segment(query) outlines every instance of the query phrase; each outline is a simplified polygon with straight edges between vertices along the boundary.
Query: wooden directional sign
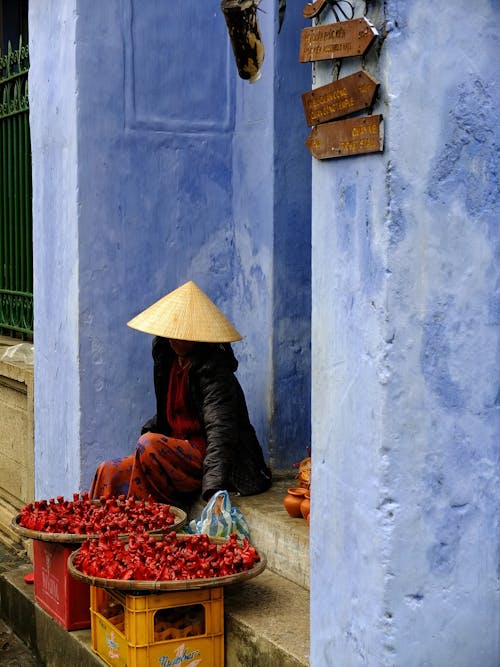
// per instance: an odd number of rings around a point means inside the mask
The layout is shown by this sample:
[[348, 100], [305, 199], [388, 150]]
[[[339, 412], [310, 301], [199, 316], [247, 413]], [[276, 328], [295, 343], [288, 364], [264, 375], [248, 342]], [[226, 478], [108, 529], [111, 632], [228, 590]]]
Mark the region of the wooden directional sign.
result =
[[318, 15], [324, 7], [327, 1], [328, 0], [314, 0], [313, 2], [309, 3], [305, 6], [303, 10], [303, 14], [304, 18], [312, 18]]
[[379, 84], [369, 75], [361, 70], [356, 73], [302, 94], [302, 99], [307, 125], [312, 126], [316, 124], [345, 116], [357, 111], [368, 108], [372, 102]]
[[382, 115], [375, 115], [352, 118], [321, 124], [312, 129], [305, 143], [312, 155], [318, 159], [323, 159], [383, 151], [383, 123]]
[[325, 25], [302, 28], [301, 35], [299, 62], [307, 62], [364, 55], [378, 34], [373, 24], [364, 17], [361, 18], [333, 23]]

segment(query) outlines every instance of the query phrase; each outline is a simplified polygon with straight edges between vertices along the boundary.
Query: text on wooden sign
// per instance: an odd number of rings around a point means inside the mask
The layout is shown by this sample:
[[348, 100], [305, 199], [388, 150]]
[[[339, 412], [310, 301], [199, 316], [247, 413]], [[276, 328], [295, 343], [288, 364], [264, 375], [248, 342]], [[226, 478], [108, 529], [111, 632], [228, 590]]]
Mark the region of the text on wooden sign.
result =
[[319, 60], [333, 59], [354, 56], [361, 56], [366, 52], [378, 33], [372, 23], [365, 17], [319, 26], [309, 27], [302, 29], [299, 58], [299, 62], [309, 62]]
[[371, 105], [379, 84], [369, 75], [362, 70], [356, 73], [302, 94], [302, 99], [307, 125], [312, 126], [319, 123], [335, 119], [369, 107]]
[[313, 127], [305, 143], [312, 155], [318, 159], [324, 159], [376, 152], [381, 152], [383, 148], [383, 120], [382, 115], [372, 115], [347, 119], [321, 124]]

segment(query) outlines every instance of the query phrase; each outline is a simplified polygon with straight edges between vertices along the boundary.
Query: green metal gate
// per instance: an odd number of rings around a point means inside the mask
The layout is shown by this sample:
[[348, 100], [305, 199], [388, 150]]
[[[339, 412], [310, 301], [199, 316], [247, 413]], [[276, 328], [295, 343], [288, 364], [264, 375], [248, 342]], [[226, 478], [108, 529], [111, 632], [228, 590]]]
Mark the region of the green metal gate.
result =
[[13, 50], [9, 42], [6, 55], [0, 52], [0, 333], [30, 339], [33, 334], [32, 209], [31, 157], [29, 123], [28, 82], [29, 58], [28, 46], [23, 45], [21, 37], [18, 50]]

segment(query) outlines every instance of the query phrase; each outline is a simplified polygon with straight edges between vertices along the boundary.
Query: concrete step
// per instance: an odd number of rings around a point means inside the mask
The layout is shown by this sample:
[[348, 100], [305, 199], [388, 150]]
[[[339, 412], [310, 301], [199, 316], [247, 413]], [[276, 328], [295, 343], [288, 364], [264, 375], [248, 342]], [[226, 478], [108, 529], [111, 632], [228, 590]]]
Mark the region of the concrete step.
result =
[[[268, 557], [268, 568], [259, 576], [241, 584], [225, 587], [225, 667], [307, 667], [309, 660], [308, 526], [302, 519], [290, 519], [283, 507], [283, 497], [291, 481], [283, 480], [275, 483], [270, 491], [259, 496], [245, 498], [235, 497], [231, 501], [242, 510], [250, 526], [252, 542]], [[5, 570], [0, 578], [1, 614], [12, 629], [26, 645], [36, 651], [45, 667], [66, 667], [71, 664], [80, 667], [102, 667], [105, 663], [92, 651], [90, 630], [66, 631], [35, 602], [32, 585], [24, 583], [24, 575], [32, 569], [30, 564], [24, 564]]]
[[226, 667], [307, 667], [309, 663], [309, 591], [270, 571], [266, 571], [254, 579], [245, 584], [225, 590], [225, 633]]
[[[250, 527], [252, 544], [259, 550], [266, 554], [269, 569], [308, 590], [310, 570], [309, 563], [309, 527], [306, 521], [290, 517], [284, 508], [283, 501], [289, 487], [297, 486], [292, 478], [276, 479], [270, 490], [262, 494], [247, 497], [231, 495], [231, 503], [242, 511]], [[197, 503], [190, 510], [190, 518], [194, 517], [199, 518], [205, 504]]]

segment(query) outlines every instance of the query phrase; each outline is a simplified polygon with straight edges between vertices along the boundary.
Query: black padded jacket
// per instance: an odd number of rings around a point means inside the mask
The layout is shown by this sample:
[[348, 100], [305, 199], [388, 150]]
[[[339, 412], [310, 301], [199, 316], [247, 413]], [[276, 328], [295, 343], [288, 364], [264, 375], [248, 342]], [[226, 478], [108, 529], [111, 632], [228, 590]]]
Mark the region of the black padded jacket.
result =
[[[251, 495], [263, 492], [271, 486], [271, 473], [264, 460], [263, 454], [254, 429], [250, 421], [243, 391], [234, 373], [238, 365], [230, 344], [214, 344], [198, 343], [194, 349], [188, 376], [189, 392], [203, 428], [207, 446], [203, 469], [202, 496], [206, 501], [218, 490], [236, 491], [242, 495]], [[171, 429], [166, 416], [166, 401], [170, 370], [175, 355], [167, 339], [155, 336], [152, 345], [152, 352], [154, 363], [154, 383], [157, 406], [157, 414], [143, 426], [142, 433], [149, 431], [170, 435]]]

